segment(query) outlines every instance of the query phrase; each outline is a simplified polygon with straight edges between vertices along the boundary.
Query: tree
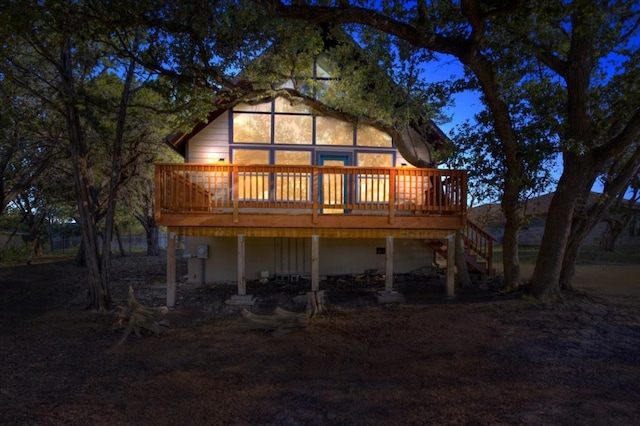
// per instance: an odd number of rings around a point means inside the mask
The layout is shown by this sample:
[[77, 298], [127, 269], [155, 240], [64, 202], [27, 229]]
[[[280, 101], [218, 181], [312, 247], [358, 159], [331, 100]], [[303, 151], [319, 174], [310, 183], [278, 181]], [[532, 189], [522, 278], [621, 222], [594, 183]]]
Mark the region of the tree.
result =
[[[110, 245], [119, 186], [124, 182], [122, 171], [122, 153], [127, 135], [127, 116], [136, 87], [139, 68], [135, 61], [118, 55], [121, 50], [135, 52], [140, 46], [140, 40], [136, 36], [126, 37], [91, 14], [99, 10], [100, 5], [83, 2], [62, 3], [56, 2], [15, 2], [4, 6], [1, 30], [7, 41], [4, 47], [2, 69], [3, 74], [23, 90], [31, 90], [30, 94], [57, 113], [64, 125], [77, 197], [77, 204], [88, 273], [87, 277], [90, 297], [90, 306], [100, 311], [109, 309], [111, 301], [109, 285]], [[101, 194], [99, 170], [100, 159], [95, 157], [95, 145], [102, 147], [108, 158], [106, 194]], [[97, 91], [95, 86], [110, 75], [118, 75], [116, 91]], [[39, 91], [33, 90], [34, 82], [44, 82]], [[99, 228], [100, 214], [104, 214], [104, 227]], [[116, 50], [112, 40], [120, 44]], [[14, 51], [10, 46], [19, 46]]]
[[520, 1], [501, 7], [486, 6], [478, 1], [465, 1], [460, 5], [444, 3], [427, 4], [419, 2], [413, 6], [407, 7], [401, 2], [391, 2], [380, 8], [359, 7], [359, 3], [341, 3], [337, 6], [317, 6], [298, 3], [286, 6], [278, 1], [256, 1], [269, 10], [272, 15], [289, 19], [310, 20], [314, 22], [333, 22], [345, 25], [354, 24], [374, 29], [410, 44], [421, 51], [435, 52], [456, 57], [469, 71], [475, 83], [482, 92], [484, 101], [490, 111], [496, 138], [504, 157], [506, 176], [502, 190], [502, 206], [506, 220], [504, 240], [504, 254], [505, 284], [516, 283], [521, 279], [518, 258], [518, 235], [525, 216], [519, 200], [525, 184], [523, 180], [525, 166], [522, 155], [521, 142], [515, 129], [508, 100], [502, 96], [506, 91], [498, 73], [502, 54], [508, 52], [507, 47], [498, 45], [492, 40], [493, 45], [486, 46], [494, 21], [515, 14], [520, 6]]
[[[638, 30], [638, 8], [634, 1], [607, 2], [580, 0], [569, 2], [514, 2], [501, 4], [470, 0], [454, 3], [419, 3], [406, 7], [399, 2], [389, 2], [378, 8], [355, 2], [341, 2], [334, 6], [317, 5], [301, 2], [286, 5], [278, 0], [256, 0], [274, 16], [316, 22], [329, 22], [366, 26], [394, 36], [420, 48], [454, 56], [469, 70], [481, 89], [505, 161], [506, 177], [502, 191], [502, 206], [507, 220], [504, 240], [505, 282], [519, 280], [519, 268], [517, 260], [517, 240], [523, 213], [519, 200], [523, 187], [524, 169], [522, 145], [513, 121], [514, 106], [504, 96], [507, 87], [500, 71], [504, 63], [499, 58], [513, 49], [523, 55], [515, 67], [533, 60], [541, 76], [522, 74], [523, 78], [551, 81], [561, 96], [562, 102], [551, 109], [560, 112], [552, 123], [547, 119], [539, 121], [557, 129], [564, 167], [548, 215], [553, 218], [547, 224], [532, 282], [533, 291], [538, 297], [553, 298], [559, 296], [562, 259], [568, 240], [572, 215], [578, 199], [576, 188], [590, 187], [605, 161], [619, 154], [636, 139], [640, 130], [640, 111], [635, 107], [631, 111], [619, 104], [607, 105], [603, 111], [597, 101], [604, 87], [602, 75], [604, 64], [614, 51], [628, 60], [627, 66], [614, 69], [614, 74], [623, 76], [625, 81], [637, 80], [638, 69], [630, 66], [637, 56], [637, 47], [630, 44]], [[615, 118], [617, 128], [597, 128], [598, 114], [591, 114], [594, 109]], [[631, 98], [635, 98], [633, 93], [625, 93]]]
[[636, 174], [629, 183], [629, 186], [622, 191], [616, 196], [612, 206], [609, 210], [605, 217], [607, 227], [603, 232], [600, 243], [600, 248], [607, 251], [615, 251], [616, 242], [621, 233], [629, 224], [633, 216], [634, 210], [640, 198], [640, 175], [637, 171]]
[[[573, 216], [570, 235], [564, 255], [560, 280], [560, 288], [565, 289], [571, 289], [573, 276], [582, 241], [592, 231], [596, 224], [605, 218], [607, 222], [622, 224], [621, 231], [631, 217], [631, 208], [637, 200], [638, 176], [639, 163], [635, 157], [640, 156], [640, 149], [632, 144], [628, 153], [630, 157], [622, 157], [611, 162], [605, 174], [602, 178], [605, 191], [595, 199], [589, 190], [584, 191]], [[629, 188], [632, 192], [630, 199], [624, 200]], [[613, 232], [610, 237], [614, 241]]]
[[41, 109], [35, 99], [26, 92], [17, 87], [5, 78], [0, 78], [0, 194], [1, 198], [0, 215], [8, 204], [24, 191], [39, 177], [57, 155], [56, 145], [55, 141], [60, 137], [55, 134], [56, 126], [52, 125], [47, 112]]

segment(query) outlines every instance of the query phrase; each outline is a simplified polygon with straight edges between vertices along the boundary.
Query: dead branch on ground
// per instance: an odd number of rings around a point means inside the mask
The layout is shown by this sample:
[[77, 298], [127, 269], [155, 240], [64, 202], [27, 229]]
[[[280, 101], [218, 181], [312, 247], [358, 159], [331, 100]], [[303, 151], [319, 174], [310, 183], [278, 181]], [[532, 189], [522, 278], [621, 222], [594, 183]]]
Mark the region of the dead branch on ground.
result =
[[168, 308], [164, 306], [158, 307], [146, 307], [139, 303], [135, 297], [133, 288], [129, 285], [129, 293], [126, 307], [120, 306], [118, 309], [117, 318], [114, 327], [118, 329], [124, 328], [123, 336], [119, 340], [114, 346], [110, 348], [110, 351], [117, 349], [121, 345], [122, 345], [132, 331], [140, 338], [142, 334], [142, 330], [148, 330], [158, 335], [168, 327], [168, 323], [165, 317], [168, 312]]

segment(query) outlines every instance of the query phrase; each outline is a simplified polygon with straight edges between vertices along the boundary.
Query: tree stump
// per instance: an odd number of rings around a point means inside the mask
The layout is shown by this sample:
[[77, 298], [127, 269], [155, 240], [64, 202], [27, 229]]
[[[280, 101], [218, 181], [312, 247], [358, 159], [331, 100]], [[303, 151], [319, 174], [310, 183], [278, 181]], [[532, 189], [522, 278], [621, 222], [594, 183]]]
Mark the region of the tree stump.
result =
[[148, 330], [158, 335], [168, 327], [168, 323], [164, 317], [168, 312], [168, 308], [164, 306], [158, 307], [146, 307], [139, 303], [135, 297], [133, 287], [129, 286], [128, 298], [126, 307], [118, 307], [117, 320], [116, 318], [115, 328], [125, 328], [122, 338], [109, 350], [114, 350], [121, 346], [132, 331], [140, 338], [142, 329]]

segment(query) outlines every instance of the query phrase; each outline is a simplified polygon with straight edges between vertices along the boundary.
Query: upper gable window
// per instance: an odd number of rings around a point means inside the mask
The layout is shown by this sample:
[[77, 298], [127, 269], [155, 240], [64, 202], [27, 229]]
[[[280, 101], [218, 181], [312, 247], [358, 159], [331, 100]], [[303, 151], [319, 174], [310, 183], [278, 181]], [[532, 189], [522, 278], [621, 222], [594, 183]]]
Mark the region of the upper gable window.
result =
[[243, 143], [271, 143], [271, 114], [234, 113], [233, 118], [233, 138], [234, 142]]
[[306, 105], [302, 104], [296, 104], [283, 98], [276, 98], [274, 102], [275, 113], [291, 113], [306, 114], [310, 114], [310, 110]]
[[316, 144], [321, 145], [353, 145], [354, 135], [354, 126], [347, 122], [328, 117], [319, 117], [316, 118]]
[[312, 117], [309, 115], [275, 115], [275, 129], [274, 142], [277, 144], [312, 144]]
[[377, 129], [371, 126], [365, 125], [359, 125], [357, 128], [357, 145], [361, 146], [380, 147], [392, 147], [392, 138], [388, 134]]
[[239, 103], [234, 107], [234, 111], [251, 112], [265, 112], [270, 113], [272, 108], [271, 102], [267, 102], [263, 103], [255, 104]]

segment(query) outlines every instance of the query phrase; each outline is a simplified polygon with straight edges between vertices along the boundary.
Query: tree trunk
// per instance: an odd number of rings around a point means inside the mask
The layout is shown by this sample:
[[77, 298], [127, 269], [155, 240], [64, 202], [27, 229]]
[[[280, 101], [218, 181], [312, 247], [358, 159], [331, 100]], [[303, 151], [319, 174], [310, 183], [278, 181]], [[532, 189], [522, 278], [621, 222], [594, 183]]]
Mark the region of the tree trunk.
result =
[[127, 115], [127, 111], [136, 65], [135, 61], [131, 59], [128, 65], [124, 78], [124, 84], [118, 110], [118, 115], [116, 129], [112, 147], [112, 159], [110, 171], [111, 173], [109, 184], [105, 222], [103, 248], [101, 267], [101, 281], [108, 293], [108, 285], [110, 281], [111, 257], [110, 248], [112, 236], [115, 224], [115, 215], [118, 191], [121, 181], [122, 153]]
[[89, 288], [89, 307], [101, 311], [106, 311], [110, 306], [111, 300], [107, 282], [102, 280], [101, 261], [98, 243], [98, 233], [96, 219], [96, 209], [95, 200], [92, 196], [94, 186], [90, 159], [78, 109], [73, 100], [76, 99], [71, 41], [67, 39], [60, 53], [61, 76], [63, 85], [62, 91], [66, 98], [65, 107], [65, 116], [69, 138], [69, 146], [73, 168], [73, 174], [77, 195], [78, 208], [82, 233], [85, 260], [87, 268], [87, 281]]
[[145, 227], [147, 244], [147, 256], [160, 256], [159, 235], [159, 227], [155, 224], [149, 227]]
[[455, 260], [457, 272], [456, 279], [459, 286], [463, 288], [471, 288], [471, 281], [468, 270], [466, 259], [466, 254], [464, 240], [464, 236], [461, 230], [456, 231]]
[[575, 272], [575, 268], [580, 250], [584, 237], [580, 236], [577, 234], [572, 233], [569, 237], [563, 258], [559, 282], [559, 288], [562, 290], [573, 290], [573, 285], [572, 280]]
[[519, 192], [519, 188], [514, 185], [505, 184], [505, 190], [502, 202], [502, 207], [505, 217], [505, 229], [503, 239], [504, 288], [508, 291], [513, 289], [520, 285], [521, 277], [519, 258], [519, 236], [524, 218], [524, 211], [518, 198]]
[[[565, 253], [571, 232], [573, 213], [581, 193], [577, 188], [584, 188], [590, 180], [590, 169], [586, 161], [580, 161], [580, 157], [565, 158], [565, 169], [558, 183], [556, 191], [551, 201], [547, 214], [547, 218], [538, 256], [532, 279], [531, 286], [535, 296], [542, 299], [554, 300], [561, 297], [561, 291], [560, 282]], [[580, 237], [580, 243], [584, 237]], [[579, 247], [571, 249], [579, 250]]]
[[74, 261], [74, 265], [82, 268], [86, 267], [86, 260], [84, 242], [82, 238], [81, 237], [80, 242]]
[[607, 226], [601, 235], [600, 246], [601, 249], [606, 251], [613, 252], [615, 251], [615, 245], [618, 238], [629, 221], [630, 217], [626, 221], [618, 219], [611, 219], [607, 220]]
[[126, 252], [123, 245], [119, 228], [116, 224], [115, 227], [115, 234], [119, 249], [120, 254], [121, 258], [126, 256]]

